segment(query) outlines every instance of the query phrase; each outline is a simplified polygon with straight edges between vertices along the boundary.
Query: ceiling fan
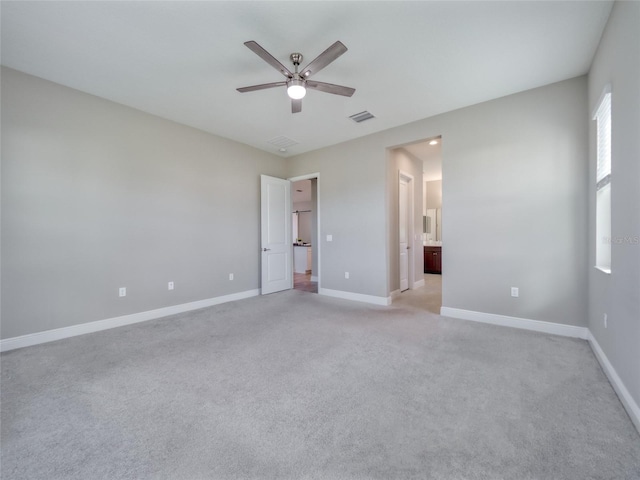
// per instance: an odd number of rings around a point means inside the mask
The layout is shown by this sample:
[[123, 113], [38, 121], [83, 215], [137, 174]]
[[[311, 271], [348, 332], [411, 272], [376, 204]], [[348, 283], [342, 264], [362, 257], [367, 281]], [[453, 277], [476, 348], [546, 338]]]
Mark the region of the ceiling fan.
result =
[[255, 41], [249, 41], [244, 43], [247, 47], [287, 78], [285, 81], [276, 82], [237, 88], [238, 91], [243, 93], [282, 86], [287, 86], [287, 92], [292, 101], [292, 113], [299, 113], [302, 108], [302, 99], [306, 94], [306, 89], [310, 89], [333, 94], [350, 97], [356, 92], [353, 88], [311, 80], [308, 78], [321, 70], [347, 51], [347, 47], [338, 40], [299, 72], [298, 68], [303, 59], [303, 55], [299, 53], [291, 53], [290, 58], [295, 68], [293, 73]]

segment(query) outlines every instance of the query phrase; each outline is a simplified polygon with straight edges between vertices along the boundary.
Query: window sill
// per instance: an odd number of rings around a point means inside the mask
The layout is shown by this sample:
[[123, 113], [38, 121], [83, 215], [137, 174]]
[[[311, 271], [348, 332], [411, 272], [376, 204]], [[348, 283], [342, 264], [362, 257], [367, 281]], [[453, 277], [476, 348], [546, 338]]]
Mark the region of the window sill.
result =
[[611, 270], [612, 269], [603, 267], [597, 266], [595, 266], [594, 268], [608, 275], [611, 275]]

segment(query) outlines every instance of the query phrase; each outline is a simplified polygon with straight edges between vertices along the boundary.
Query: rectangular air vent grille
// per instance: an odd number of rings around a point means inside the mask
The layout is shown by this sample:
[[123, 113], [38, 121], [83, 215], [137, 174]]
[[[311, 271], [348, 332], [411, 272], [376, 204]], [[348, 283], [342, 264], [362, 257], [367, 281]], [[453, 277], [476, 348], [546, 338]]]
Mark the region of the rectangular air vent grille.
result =
[[279, 136], [267, 141], [271, 144], [279, 148], [287, 148], [297, 144], [300, 143], [296, 141], [285, 136]]
[[364, 111], [350, 116], [349, 118], [356, 122], [356, 123], [360, 123], [367, 120], [371, 119], [376, 117], [368, 111]]

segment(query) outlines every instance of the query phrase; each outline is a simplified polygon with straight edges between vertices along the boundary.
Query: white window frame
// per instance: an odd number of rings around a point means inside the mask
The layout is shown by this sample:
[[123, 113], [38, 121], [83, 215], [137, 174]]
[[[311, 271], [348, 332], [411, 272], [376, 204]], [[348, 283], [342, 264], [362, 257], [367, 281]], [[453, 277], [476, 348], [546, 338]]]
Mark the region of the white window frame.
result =
[[595, 256], [596, 260], [595, 268], [607, 274], [611, 274], [611, 246], [612, 242], [611, 231], [611, 183], [612, 161], [612, 103], [611, 86], [607, 85], [602, 94], [592, 118], [596, 123], [597, 132], [596, 137], [596, 248]]

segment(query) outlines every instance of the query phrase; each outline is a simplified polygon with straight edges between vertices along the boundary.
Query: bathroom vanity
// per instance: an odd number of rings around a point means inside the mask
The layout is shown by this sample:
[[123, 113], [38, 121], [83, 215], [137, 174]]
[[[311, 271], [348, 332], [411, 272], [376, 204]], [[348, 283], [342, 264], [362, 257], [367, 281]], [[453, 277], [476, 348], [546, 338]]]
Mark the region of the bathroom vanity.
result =
[[442, 246], [428, 245], [430, 246], [424, 246], [424, 273], [438, 274], [442, 274], [442, 262], [441, 264]]

